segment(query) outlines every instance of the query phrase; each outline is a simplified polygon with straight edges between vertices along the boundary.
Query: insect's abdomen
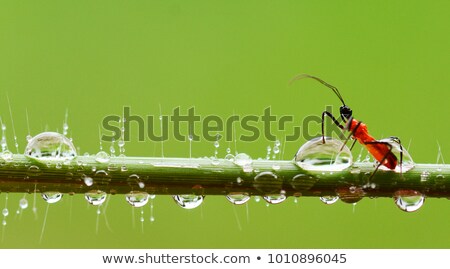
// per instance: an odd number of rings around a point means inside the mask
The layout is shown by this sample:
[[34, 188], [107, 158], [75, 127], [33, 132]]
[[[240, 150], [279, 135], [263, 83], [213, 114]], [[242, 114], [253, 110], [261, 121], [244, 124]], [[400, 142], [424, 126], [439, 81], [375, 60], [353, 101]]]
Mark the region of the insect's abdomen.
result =
[[[386, 167], [392, 170], [394, 170], [397, 165], [398, 161], [397, 157], [391, 152], [389, 147], [387, 145], [383, 144], [366, 144], [366, 146], [369, 152], [373, 155], [376, 160]], [[382, 163], [383, 158], [385, 158], [383, 162]]]

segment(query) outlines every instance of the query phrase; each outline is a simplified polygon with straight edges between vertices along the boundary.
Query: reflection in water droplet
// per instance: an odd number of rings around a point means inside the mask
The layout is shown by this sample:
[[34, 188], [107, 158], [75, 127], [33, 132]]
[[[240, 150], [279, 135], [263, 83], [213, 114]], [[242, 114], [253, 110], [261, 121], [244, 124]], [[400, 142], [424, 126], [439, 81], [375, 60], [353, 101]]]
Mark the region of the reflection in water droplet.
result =
[[149, 198], [149, 194], [145, 192], [136, 191], [132, 191], [125, 195], [126, 200], [131, 206], [136, 207], [140, 207], [145, 206], [148, 202]]
[[2, 215], [5, 217], [9, 215], [9, 210], [6, 208], [5, 207], [2, 211]]
[[85, 198], [88, 203], [92, 205], [97, 206], [102, 205], [105, 201], [107, 197], [107, 196], [106, 192], [99, 190], [92, 190], [85, 193]]
[[[392, 153], [396, 156], [399, 161], [400, 157], [400, 152], [402, 152], [402, 163], [400, 168], [400, 161], [396, 166], [394, 171], [398, 173], [402, 172], [403, 173], [408, 171], [412, 169], [415, 165], [412, 159], [412, 158], [404, 146], [401, 146], [395, 139], [391, 138], [384, 138], [386, 139], [382, 139], [379, 141], [389, 143], [392, 147]], [[392, 171], [392, 170], [388, 168], [383, 165], [382, 165], [378, 168], [381, 170]]]
[[50, 204], [55, 203], [61, 200], [61, 199], [63, 195], [61, 193], [57, 192], [45, 192], [41, 194], [42, 198], [48, 203]]
[[26, 209], [28, 206], [28, 202], [26, 198], [22, 198], [19, 202], [19, 205], [21, 209]]
[[282, 194], [272, 194], [264, 196], [263, 198], [267, 203], [272, 204], [278, 204], [286, 200], [286, 198], [285, 194], [281, 193]]
[[197, 207], [202, 204], [202, 203], [204, 200], [204, 196], [202, 195], [187, 194], [185, 195], [174, 195], [173, 198], [176, 203], [183, 208], [188, 209], [192, 209]]
[[66, 161], [71, 160], [77, 156], [75, 148], [73, 144], [68, 138], [61, 134], [54, 132], [45, 132], [37, 135], [32, 138], [28, 143], [26, 147], [24, 155], [35, 159], [44, 160], [57, 160]]
[[351, 166], [353, 162], [351, 153], [348, 147], [346, 146], [341, 150], [343, 144], [342, 141], [326, 137], [326, 142], [322, 143], [322, 137], [318, 137], [308, 141], [300, 147], [295, 157], [295, 163], [303, 169], [311, 171], [341, 171]]
[[324, 203], [328, 205], [329, 205], [333, 204], [339, 200], [339, 197], [335, 196], [322, 196], [324, 197], [320, 197], [320, 200]]
[[95, 160], [100, 163], [105, 163], [109, 162], [110, 158], [109, 154], [104, 151], [101, 151], [97, 153], [95, 157]]
[[395, 204], [403, 211], [408, 212], [412, 212], [416, 211], [420, 208], [421, 208], [424, 202], [425, 198], [425, 196], [420, 193], [420, 192], [412, 190], [402, 190], [395, 192], [394, 197]]
[[232, 192], [234, 193], [229, 193], [226, 197], [230, 202], [236, 205], [242, 205], [249, 201], [250, 199], [250, 195], [249, 197], [248, 193], [242, 192]]

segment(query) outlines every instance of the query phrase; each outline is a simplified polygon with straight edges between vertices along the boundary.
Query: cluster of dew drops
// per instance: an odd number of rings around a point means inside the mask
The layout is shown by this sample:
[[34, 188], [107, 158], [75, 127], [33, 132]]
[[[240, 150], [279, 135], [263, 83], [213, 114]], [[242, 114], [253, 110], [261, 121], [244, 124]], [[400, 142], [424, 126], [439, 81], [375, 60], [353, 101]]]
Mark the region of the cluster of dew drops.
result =
[[[27, 139], [28, 143], [25, 150], [25, 156], [44, 162], [49, 161], [56, 161], [56, 168], [61, 168], [63, 164], [69, 164], [78, 155], [71, 139], [67, 138], [68, 125], [64, 122], [62, 134], [55, 132], [43, 132], [33, 137], [28, 134]], [[319, 139], [313, 139], [302, 146], [297, 153], [294, 162], [300, 167], [306, 170], [324, 170], [337, 171], [345, 169], [352, 165], [350, 149], [341, 150], [341, 144], [329, 143], [325, 144], [332, 148], [320, 149]], [[282, 168], [278, 164], [274, 164], [271, 171], [259, 172], [252, 167], [253, 160], [248, 154], [236, 152], [234, 156], [228, 146], [224, 159], [242, 168], [244, 173], [257, 173], [253, 180], [265, 179], [263, 180], [277, 179], [276, 171]], [[407, 190], [397, 192], [394, 196], [395, 203], [402, 211], [413, 212], [420, 208], [424, 201], [424, 195], [417, 191]], [[172, 195], [173, 200], [181, 207], [187, 209], [193, 209], [201, 205], [204, 200], [204, 195], [186, 194]], [[154, 199], [156, 195], [141, 191], [131, 191], [125, 195], [125, 199], [132, 207], [142, 207]], [[100, 207], [106, 200], [108, 194], [101, 190], [89, 190], [84, 196], [88, 203], [99, 208], [96, 213], [100, 214]], [[95, 160], [100, 163], [108, 163], [111, 157], [116, 155], [114, 139], [111, 143], [109, 155], [104, 149], [100, 141], [100, 150], [95, 156]], [[234, 192], [226, 195], [227, 200], [236, 205], [246, 204], [250, 199], [250, 194], [243, 192]], [[2, 149], [1, 157], [6, 161], [12, 161], [14, 155], [8, 149], [5, 136], [6, 126], [2, 123], [2, 133], [1, 145]], [[280, 192], [263, 196], [268, 205], [273, 204], [278, 204], [286, 200], [285, 192], [281, 190]], [[266, 160], [279, 158], [281, 143], [277, 139], [272, 146], [267, 146]], [[62, 199], [62, 193], [49, 191], [41, 194], [42, 198], [49, 204], [56, 203]], [[214, 142], [214, 156], [210, 158], [213, 165], [219, 165], [218, 150], [220, 146], [219, 139]], [[326, 152], [331, 150], [333, 157], [327, 165], [323, 166], [323, 156], [317, 157], [318, 151]], [[325, 196], [319, 198], [322, 202], [329, 205], [339, 200], [339, 196]], [[119, 157], [124, 157], [125, 147], [125, 141], [121, 138], [117, 143], [119, 150]], [[145, 188], [144, 182], [140, 181], [138, 175], [132, 174], [128, 179], [136, 182], [141, 189]], [[6, 218], [9, 214], [6, 197], [5, 207], [2, 211], [3, 219], [2, 224], [6, 226]], [[28, 208], [28, 202], [24, 196], [19, 202], [20, 210]], [[84, 183], [88, 186], [92, 186], [94, 182], [93, 177], [83, 176]], [[32, 172], [38, 172], [39, 167], [33, 165], [28, 168]], [[98, 170], [95, 175], [107, 175], [108, 171]], [[119, 169], [124, 172], [129, 169], [123, 164]], [[235, 182], [242, 185], [243, 181], [239, 176]], [[15, 146], [18, 151], [17, 137], [14, 134]], [[255, 201], [260, 201], [259, 196], [255, 196]], [[154, 203], [149, 203], [152, 212]], [[155, 221], [152, 213], [150, 221]], [[297, 197], [294, 197], [294, 202], [297, 203]], [[122, 126], [122, 137], [124, 130]], [[333, 155], [338, 152], [338, 156]], [[140, 221], [144, 221], [143, 216]]]

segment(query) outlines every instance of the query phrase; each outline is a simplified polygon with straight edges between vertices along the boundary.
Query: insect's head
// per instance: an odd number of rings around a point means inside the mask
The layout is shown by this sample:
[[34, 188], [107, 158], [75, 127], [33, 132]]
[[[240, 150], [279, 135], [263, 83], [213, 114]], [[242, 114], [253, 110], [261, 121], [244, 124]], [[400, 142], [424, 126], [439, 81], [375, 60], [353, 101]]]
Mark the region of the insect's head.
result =
[[340, 108], [340, 114], [342, 118], [345, 122], [351, 119], [352, 117], [352, 109], [349, 107], [345, 105], [342, 105]]

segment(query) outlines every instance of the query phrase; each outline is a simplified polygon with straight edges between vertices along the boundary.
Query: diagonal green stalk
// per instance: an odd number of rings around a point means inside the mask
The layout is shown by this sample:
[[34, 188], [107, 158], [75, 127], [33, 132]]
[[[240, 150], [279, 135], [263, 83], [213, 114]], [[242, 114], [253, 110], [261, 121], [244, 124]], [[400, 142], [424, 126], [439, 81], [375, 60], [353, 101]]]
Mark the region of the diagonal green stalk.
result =
[[238, 192], [250, 195], [272, 195], [283, 194], [287, 196], [339, 196], [343, 201], [352, 202], [363, 197], [393, 197], [395, 192], [405, 190], [416, 190], [428, 197], [450, 197], [450, 165], [436, 164], [416, 164], [414, 168], [402, 174], [391, 171], [379, 170], [368, 183], [368, 179], [374, 168], [372, 163], [358, 162], [348, 169], [336, 172], [322, 171], [306, 171], [297, 166], [293, 161], [267, 160], [253, 160], [251, 166], [244, 168], [228, 160], [223, 159], [213, 160], [206, 158], [159, 158], [137, 157], [113, 157], [106, 163], [98, 163], [94, 156], [79, 156], [69, 162], [63, 163], [56, 161], [40, 161], [17, 154], [9, 161], [0, 160], [0, 191], [28, 193], [54, 191], [71, 194], [78, 193], [85, 193], [91, 190], [100, 190], [113, 194], [121, 194], [133, 191], [144, 191], [151, 194], [159, 194], [174, 195], [178, 194], [223, 195]]

